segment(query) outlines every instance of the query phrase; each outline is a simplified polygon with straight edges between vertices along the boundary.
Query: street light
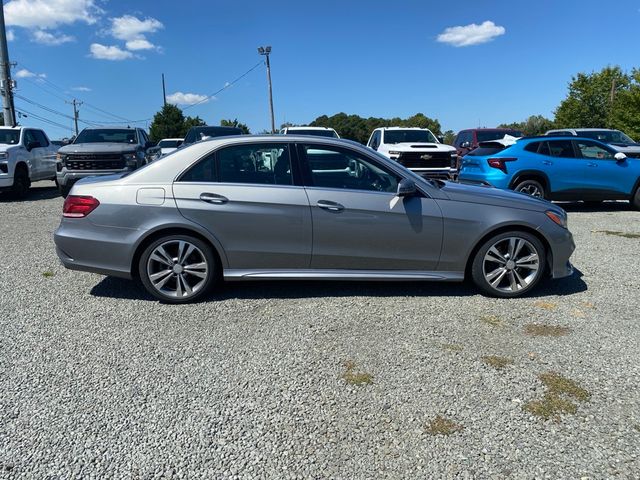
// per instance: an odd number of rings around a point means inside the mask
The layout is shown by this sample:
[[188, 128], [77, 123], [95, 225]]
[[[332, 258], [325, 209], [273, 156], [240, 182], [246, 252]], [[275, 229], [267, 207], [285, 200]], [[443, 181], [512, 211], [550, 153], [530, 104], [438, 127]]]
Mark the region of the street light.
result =
[[275, 123], [273, 105], [272, 89], [272, 85], [270, 67], [270, 60], [271, 46], [267, 46], [258, 48], [258, 53], [266, 57], [267, 75], [268, 79], [269, 95], [270, 113], [271, 119], [271, 133], [275, 133]]

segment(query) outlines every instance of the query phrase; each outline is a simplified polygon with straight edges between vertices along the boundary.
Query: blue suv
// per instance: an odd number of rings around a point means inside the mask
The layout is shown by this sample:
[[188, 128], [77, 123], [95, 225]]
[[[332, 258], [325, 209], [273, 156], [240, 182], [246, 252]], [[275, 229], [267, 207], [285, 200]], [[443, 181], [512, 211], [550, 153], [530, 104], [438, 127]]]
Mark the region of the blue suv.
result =
[[550, 200], [580, 200], [591, 203], [607, 200], [629, 200], [635, 208], [640, 209], [640, 159], [630, 158], [606, 144], [592, 139], [576, 137], [545, 137], [525, 137], [510, 145], [506, 145], [501, 141], [485, 142], [463, 158], [459, 177], [459, 181], [475, 183], [488, 183], [498, 188], [509, 189]]

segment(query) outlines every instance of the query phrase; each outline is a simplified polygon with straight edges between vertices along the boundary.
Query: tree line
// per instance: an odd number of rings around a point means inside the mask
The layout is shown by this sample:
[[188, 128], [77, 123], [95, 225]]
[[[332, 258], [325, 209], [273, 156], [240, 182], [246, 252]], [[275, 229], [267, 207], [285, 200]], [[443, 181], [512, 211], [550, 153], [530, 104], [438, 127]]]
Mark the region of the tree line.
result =
[[[540, 115], [533, 115], [520, 122], [498, 124], [498, 127], [521, 130], [526, 136], [539, 135], [553, 128], [609, 128], [621, 130], [636, 140], [640, 140], [640, 69], [634, 69], [630, 72], [625, 72], [618, 66], [608, 66], [597, 72], [579, 73], [572, 78], [568, 86], [567, 98], [563, 99], [554, 112], [554, 118], [550, 119]], [[344, 138], [366, 144], [372, 131], [379, 127], [398, 126], [428, 128], [437, 136], [444, 136], [445, 143], [452, 143], [456, 134], [451, 130], [443, 131], [439, 121], [422, 113], [418, 113], [405, 119], [397, 117], [391, 118], [371, 117], [367, 118], [341, 112], [331, 116], [321, 115], [307, 125], [313, 126], [333, 128]], [[167, 105], [155, 115], [149, 134], [154, 141], [169, 137], [183, 137], [191, 126], [206, 124], [200, 117], [185, 117], [180, 109], [173, 105]], [[250, 133], [249, 127], [235, 119], [220, 121], [221, 125], [240, 127], [245, 133]], [[288, 123], [280, 127], [295, 126]]]

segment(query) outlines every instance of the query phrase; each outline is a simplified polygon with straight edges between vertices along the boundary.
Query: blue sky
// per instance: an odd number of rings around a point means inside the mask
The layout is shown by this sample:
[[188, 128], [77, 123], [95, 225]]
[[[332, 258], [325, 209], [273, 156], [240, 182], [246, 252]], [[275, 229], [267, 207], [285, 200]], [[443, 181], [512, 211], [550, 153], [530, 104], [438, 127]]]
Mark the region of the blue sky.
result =
[[[53, 139], [70, 135], [72, 121], [40, 106], [71, 116], [72, 108], [64, 102], [75, 96], [86, 103], [80, 107], [80, 119], [95, 123], [148, 119], [162, 106], [161, 73], [166, 75], [167, 92], [174, 101], [192, 102], [219, 90], [262, 60], [255, 48], [270, 44], [276, 125], [287, 121], [302, 125], [322, 114], [330, 115], [342, 111], [366, 116], [403, 117], [419, 112], [438, 119], [444, 128], [455, 130], [521, 120], [534, 113], [551, 117], [573, 74], [619, 64], [624, 70], [640, 66], [638, 27], [640, 20], [640, 0], [618, 0], [606, 3], [594, 0], [539, 0], [535, 2], [478, 0], [439, 2], [423, 0], [306, 2], [283, 0], [277, 2], [197, 0], [168, 1], [66, 0], [14, 0], [4, 1], [11, 61], [18, 62], [12, 73], [18, 80], [16, 107], [63, 125], [53, 126], [32, 118], [21, 118], [23, 124], [44, 127]], [[209, 101], [187, 109], [185, 113], [202, 117], [210, 124], [218, 124], [221, 118], [238, 118], [256, 132], [269, 128], [266, 71], [262, 65]]]

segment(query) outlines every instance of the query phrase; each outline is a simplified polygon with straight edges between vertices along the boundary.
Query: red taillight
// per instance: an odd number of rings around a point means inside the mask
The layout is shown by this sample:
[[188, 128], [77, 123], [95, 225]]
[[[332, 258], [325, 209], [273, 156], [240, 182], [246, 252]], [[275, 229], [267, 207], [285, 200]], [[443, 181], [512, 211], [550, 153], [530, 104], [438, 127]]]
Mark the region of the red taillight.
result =
[[495, 168], [507, 173], [506, 162], [510, 162], [518, 160], [517, 158], [511, 157], [497, 157], [495, 158], [489, 158], [487, 161], [490, 167]]
[[91, 196], [80, 196], [70, 195], [65, 200], [63, 208], [63, 216], [69, 218], [81, 218], [87, 216], [101, 204], [97, 199]]

